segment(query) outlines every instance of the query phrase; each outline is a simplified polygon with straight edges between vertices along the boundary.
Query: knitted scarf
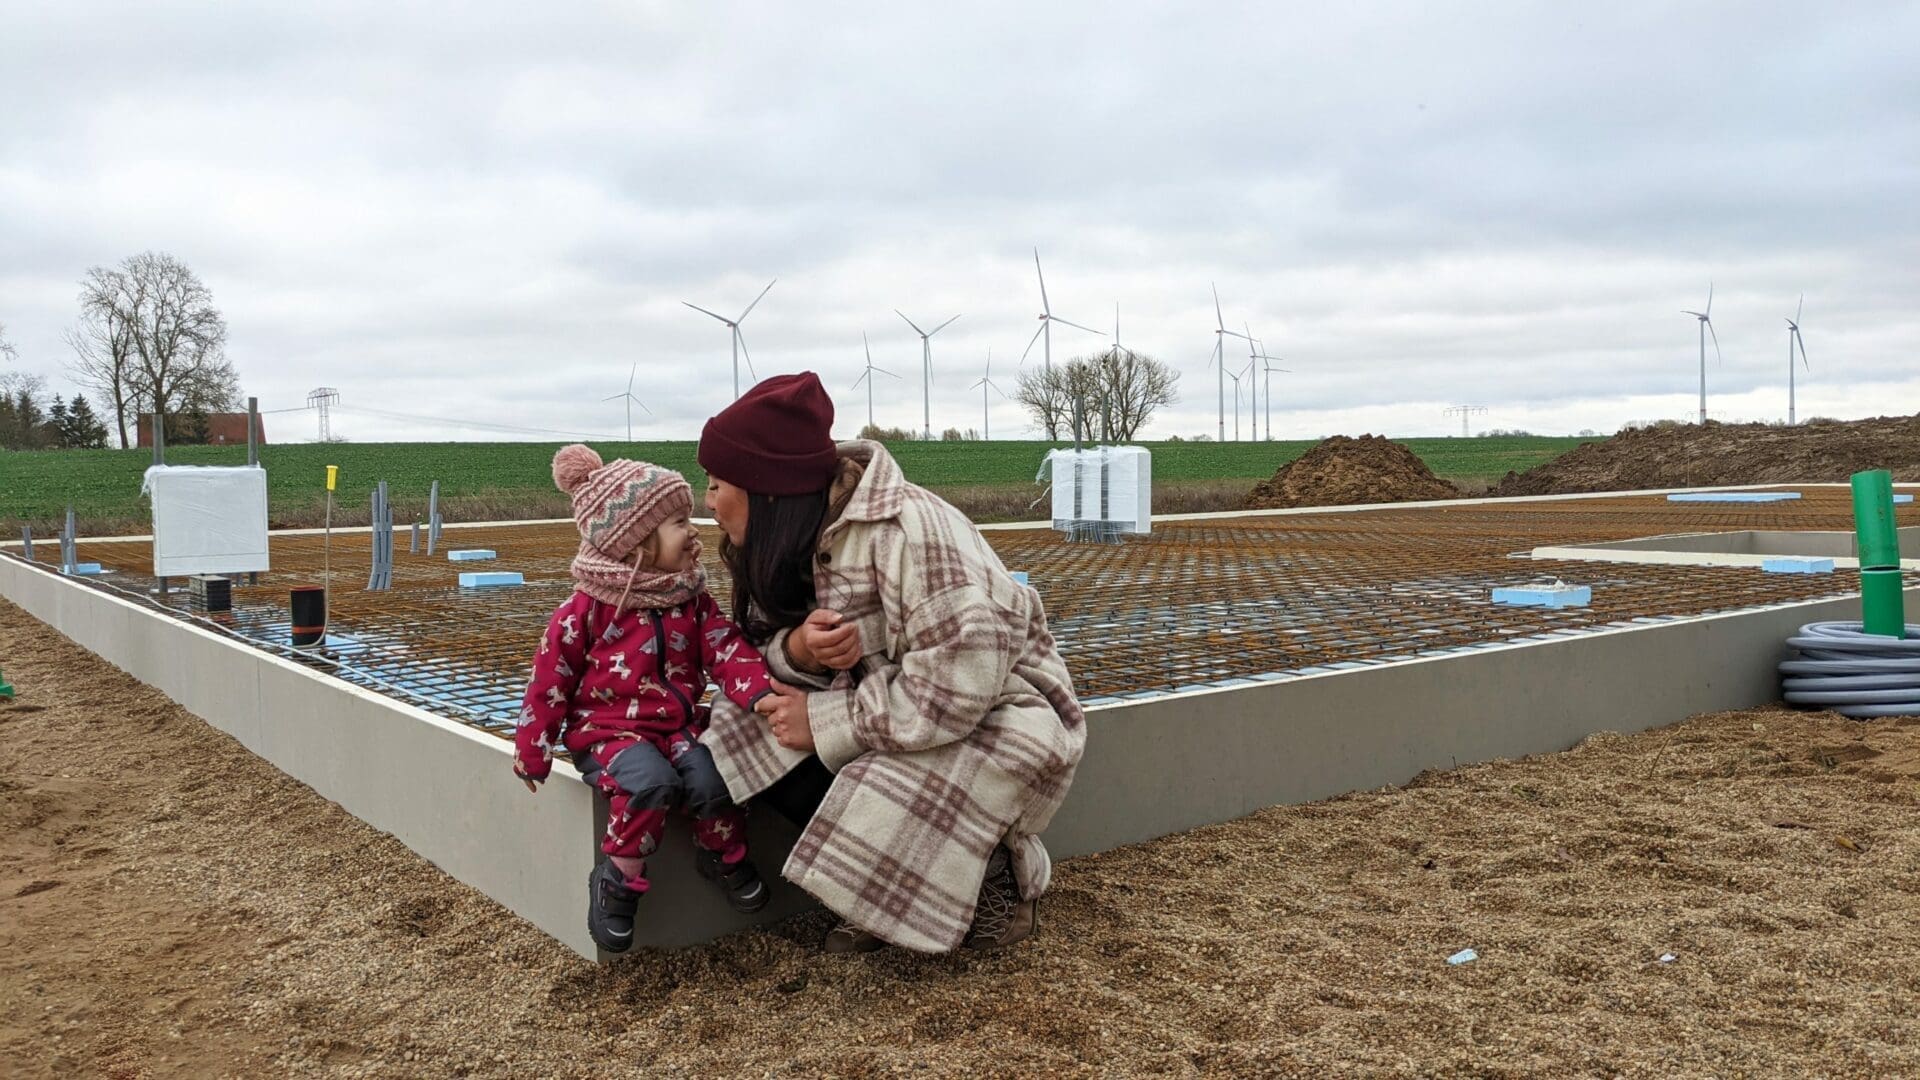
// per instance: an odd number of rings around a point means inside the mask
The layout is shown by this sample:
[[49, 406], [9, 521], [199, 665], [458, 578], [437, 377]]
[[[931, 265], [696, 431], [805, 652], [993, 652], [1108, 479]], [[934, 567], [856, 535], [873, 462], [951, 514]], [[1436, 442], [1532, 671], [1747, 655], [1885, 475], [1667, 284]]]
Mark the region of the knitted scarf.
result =
[[639, 568], [612, 558], [584, 540], [570, 568], [577, 589], [595, 599], [615, 606], [619, 610], [641, 610], [673, 607], [689, 603], [705, 589], [705, 570], [697, 564], [685, 572], [670, 572], [647, 567]]

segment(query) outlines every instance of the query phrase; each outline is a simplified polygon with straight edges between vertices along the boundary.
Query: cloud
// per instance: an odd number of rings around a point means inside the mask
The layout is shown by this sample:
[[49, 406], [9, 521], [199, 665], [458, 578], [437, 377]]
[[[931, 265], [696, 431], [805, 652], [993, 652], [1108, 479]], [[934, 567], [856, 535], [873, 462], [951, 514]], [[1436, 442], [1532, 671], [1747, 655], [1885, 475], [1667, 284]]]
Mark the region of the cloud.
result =
[[[1451, 431], [1446, 403], [1486, 404], [1488, 425], [1563, 431], [1692, 412], [1699, 374], [1693, 308], [1712, 280], [1724, 364], [1709, 359], [1710, 408], [1723, 417], [1784, 415], [1784, 317], [1805, 291], [1813, 372], [1802, 374], [1802, 414], [1920, 410], [1918, 293], [1920, 93], [1906, 47], [1920, 32], [1920, 7], [1825, 11], [1817, 21], [1796, 5], [1400, 6], [1306, 10], [1217, 5], [1117, 10], [1105, 5], [874, 8], [854, 5], [277, 6], [270, 11], [181, 3], [62, 5], [14, 20], [0, 55], [0, 312], [27, 368], [57, 374], [82, 272], [152, 247], [178, 254], [206, 279], [230, 321], [234, 363], [266, 407], [294, 407], [318, 384], [343, 392], [335, 427], [358, 439], [496, 437], [509, 433], [351, 413], [360, 408], [531, 428], [623, 432], [626, 371], [639, 362], [654, 437], [688, 437], [731, 396], [727, 332], [680, 301], [731, 313], [780, 278], [745, 330], [759, 372], [819, 369], [847, 418], [862, 418], [860, 332], [902, 381], [882, 380], [881, 422], [917, 425], [921, 410], [919, 342], [893, 311], [932, 321], [963, 314], [933, 342], [935, 428], [979, 426], [978, 379], [989, 355], [1007, 389], [1039, 312], [1031, 249], [1041, 248], [1055, 312], [1104, 330], [1119, 303], [1125, 340], [1181, 369], [1183, 399], [1153, 430], [1192, 435], [1217, 426], [1212, 285], [1234, 327], [1249, 326], [1294, 373], [1275, 377], [1275, 421], [1296, 436], [1364, 426], [1407, 435]], [[996, 398], [992, 429], [1012, 435], [1025, 420]], [[1063, 331], [1056, 359], [1102, 339]]]

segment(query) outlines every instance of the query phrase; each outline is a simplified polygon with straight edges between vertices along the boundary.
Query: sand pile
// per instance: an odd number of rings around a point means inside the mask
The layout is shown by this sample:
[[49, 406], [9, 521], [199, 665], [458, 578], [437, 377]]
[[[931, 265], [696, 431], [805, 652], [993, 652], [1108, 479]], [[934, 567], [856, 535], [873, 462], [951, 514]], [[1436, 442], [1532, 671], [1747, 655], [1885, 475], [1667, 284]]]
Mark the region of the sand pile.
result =
[[1302, 456], [1282, 467], [1269, 479], [1255, 486], [1243, 503], [1244, 510], [1420, 501], [1457, 498], [1460, 492], [1449, 482], [1439, 479], [1410, 449], [1383, 436], [1364, 434], [1358, 438], [1335, 436], [1325, 439]]
[[1624, 431], [1609, 439], [1584, 445], [1524, 473], [1508, 473], [1490, 495], [1511, 496], [1683, 487], [1806, 482], [1845, 482], [1855, 471], [1890, 468], [1897, 481], [1920, 481], [1920, 417], [1887, 417], [1848, 422], [1816, 420], [1793, 427], [1752, 424], [1671, 425]]

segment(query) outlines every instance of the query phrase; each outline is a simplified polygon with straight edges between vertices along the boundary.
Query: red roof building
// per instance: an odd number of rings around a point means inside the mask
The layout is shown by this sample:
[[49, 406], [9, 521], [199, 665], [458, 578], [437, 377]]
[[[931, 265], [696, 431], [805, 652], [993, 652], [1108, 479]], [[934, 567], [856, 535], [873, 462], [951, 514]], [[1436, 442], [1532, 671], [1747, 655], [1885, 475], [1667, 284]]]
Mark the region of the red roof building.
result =
[[[247, 413], [210, 413], [208, 417], [208, 434], [207, 443], [211, 445], [245, 444], [247, 440]], [[137, 447], [148, 448], [152, 447], [151, 414], [142, 412], [137, 419]], [[256, 444], [266, 445], [263, 417], [255, 417]], [[176, 431], [183, 418], [176, 417]]]

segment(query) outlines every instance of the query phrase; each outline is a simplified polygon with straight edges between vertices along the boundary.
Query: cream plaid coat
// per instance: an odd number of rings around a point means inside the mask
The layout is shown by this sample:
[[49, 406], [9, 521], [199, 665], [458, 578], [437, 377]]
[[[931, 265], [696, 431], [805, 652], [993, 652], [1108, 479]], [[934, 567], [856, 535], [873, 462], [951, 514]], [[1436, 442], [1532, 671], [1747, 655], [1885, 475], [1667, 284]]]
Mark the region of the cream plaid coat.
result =
[[[1049, 885], [1051, 862], [1038, 836], [1064, 799], [1084, 747], [1086, 724], [1035, 590], [1015, 582], [969, 519], [938, 497], [908, 481], [880, 443], [842, 443], [841, 456], [865, 467], [840, 516], [822, 532], [815, 567], [816, 602], [857, 623], [865, 656], [854, 670], [826, 680], [795, 671], [786, 661], [783, 630], [766, 650], [770, 667], [783, 682], [812, 689], [807, 706], [820, 759], [838, 775], [782, 872], [844, 918], [894, 944], [930, 953], [958, 948], [969, 928], [988, 859], [996, 843], [1008, 844], [1023, 897], [1036, 898]], [[805, 756], [777, 745], [763, 719], [716, 697], [711, 727], [703, 737], [735, 799], [745, 801], [783, 775]]]

